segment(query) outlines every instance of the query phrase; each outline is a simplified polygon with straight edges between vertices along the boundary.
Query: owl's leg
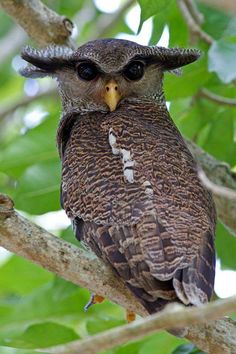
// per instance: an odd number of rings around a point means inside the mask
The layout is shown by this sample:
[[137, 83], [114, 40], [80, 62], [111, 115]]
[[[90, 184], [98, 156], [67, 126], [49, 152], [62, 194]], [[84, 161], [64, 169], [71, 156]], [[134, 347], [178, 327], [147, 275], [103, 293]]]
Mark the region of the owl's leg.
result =
[[133, 322], [136, 318], [136, 314], [134, 312], [127, 310], [126, 311], [126, 319], [128, 323], [129, 323]]
[[90, 307], [95, 304], [102, 303], [105, 299], [105, 298], [99, 295], [95, 294], [91, 294], [91, 296], [89, 302], [85, 305], [84, 309], [86, 312], [89, 308]]

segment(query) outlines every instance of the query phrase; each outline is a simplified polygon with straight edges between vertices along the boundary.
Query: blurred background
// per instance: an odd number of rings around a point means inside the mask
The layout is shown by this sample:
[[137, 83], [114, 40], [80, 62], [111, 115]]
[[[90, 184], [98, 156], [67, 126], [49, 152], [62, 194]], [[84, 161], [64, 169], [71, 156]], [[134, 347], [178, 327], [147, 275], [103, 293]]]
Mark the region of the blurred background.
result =
[[[214, 1], [188, 2], [195, 6], [195, 22], [210, 39], [194, 32], [188, 24], [186, 16], [175, 1], [163, 1], [81, 0], [49, 0], [43, 2], [55, 11], [71, 19], [75, 25], [73, 36], [78, 45], [92, 39], [107, 37], [114, 37], [132, 40], [139, 43], [175, 47], [195, 47], [200, 49], [203, 54], [200, 60], [193, 65], [183, 69], [183, 75], [179, 77], [167, 73], [165, 79], [165, 93], [171, 115], [183, 135], [190, 139], [214, 157], [228, 163], [236, 173], [236, 8], [234, 13], [222, 4], [215, 7]], [[56, 146], [55, 136], [61, 110], [60, 104], [54, 83], [49, 79], [38, 80], [24, 79], [18, 73], [19, 68], [25, 65], [19, 54], [25, 44], [35, 45], [20, 28], [4, 12], [0, 11], [0, 176], [0, 191], [10, 195], [14, 201], [16, 209], [24, 216], [57, 235], [77, 245], [71, 230], [70, 223], [59, 203], [60, 175], [60, 164]], [[89, 292], [63, 280], [20, 257], [11, 254], [0, 247], [0, 354], [15, 353], [36, 353], [35, 348], [63, 343], [125, 323], [123, 309], [107, 301], [103, 304], [94, 306], [86, 313], [82, 310], [89, 298]], [[217, 268], [215, 289], [216, 297], [227, 297], [236, 293], [236, 240], [219, 221], [217, 228]], [[160, 332], [141, 341], [127, 344], [108, 353], [137, 353], [142, 354], [201, 353], [191, 345], [164, 332]]]

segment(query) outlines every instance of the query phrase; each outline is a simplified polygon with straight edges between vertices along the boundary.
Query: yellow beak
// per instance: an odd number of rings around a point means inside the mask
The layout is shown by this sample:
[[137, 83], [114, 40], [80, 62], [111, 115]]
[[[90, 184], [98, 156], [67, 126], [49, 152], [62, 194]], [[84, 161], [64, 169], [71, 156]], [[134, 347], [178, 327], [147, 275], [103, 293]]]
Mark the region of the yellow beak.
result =
[[112, 79], [107, 83], [105, 87], [104, 100], [110, 109], [110, 111], [114, 111], [116, 109], [117, 105], [121, 98], [121, 96], [119, 92], [117, 83], [116, 81]]

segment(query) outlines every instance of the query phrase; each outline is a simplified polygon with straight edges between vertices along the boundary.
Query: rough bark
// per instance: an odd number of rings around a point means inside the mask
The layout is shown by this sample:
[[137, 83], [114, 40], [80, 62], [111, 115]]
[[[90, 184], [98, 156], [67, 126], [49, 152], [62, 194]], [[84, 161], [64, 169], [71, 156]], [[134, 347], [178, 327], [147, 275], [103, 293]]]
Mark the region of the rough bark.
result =
[[70, 39], [73, 27], [72, 21], [64, 16], [60, 16], [45, 5], [41, 1], [35, 0], [0, 0], [0, 7], [12, 17], [27, 33], [39, 46], [45, 46], [52, 43], [59, 44], [63, 44], [67, 45], [72, 46], [72, 43]]

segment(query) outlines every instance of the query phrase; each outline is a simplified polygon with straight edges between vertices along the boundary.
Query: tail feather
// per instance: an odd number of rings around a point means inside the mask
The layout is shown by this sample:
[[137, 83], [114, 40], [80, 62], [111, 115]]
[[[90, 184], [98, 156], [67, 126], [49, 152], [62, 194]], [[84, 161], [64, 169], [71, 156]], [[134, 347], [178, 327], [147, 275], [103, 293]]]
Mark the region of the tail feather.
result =
[[197, 255], [189, 266], [189, 267], [179, 270], [175, 274], [173, 280], [173, 284], [177, 295], [181, 301], [185, 304], [189, 303], [198, 306], [209, 301], [212, 295], [214, 287], [215, 267], [215, 254], [214, 247], [213, 238], [212, 234], [208, 233], [204, 236], [202, 247], [199, 254]]

